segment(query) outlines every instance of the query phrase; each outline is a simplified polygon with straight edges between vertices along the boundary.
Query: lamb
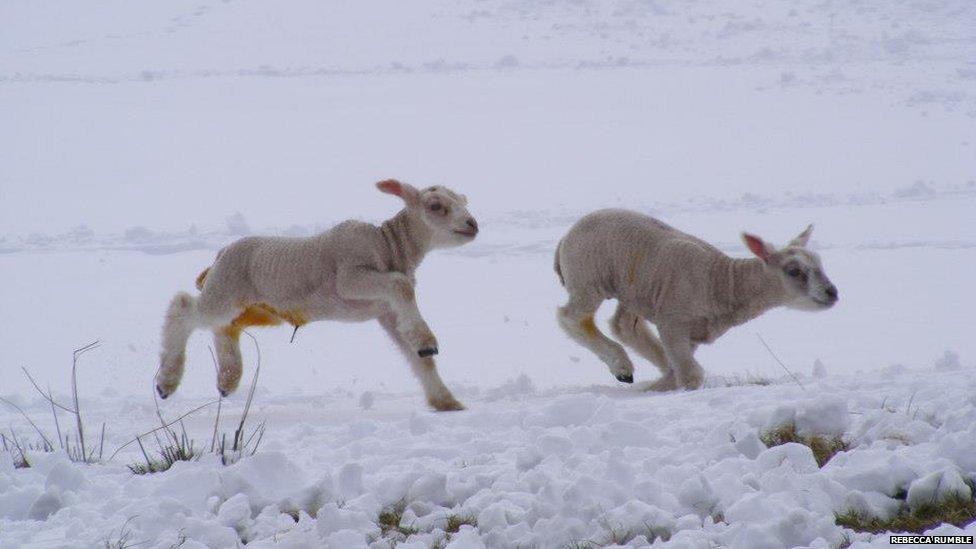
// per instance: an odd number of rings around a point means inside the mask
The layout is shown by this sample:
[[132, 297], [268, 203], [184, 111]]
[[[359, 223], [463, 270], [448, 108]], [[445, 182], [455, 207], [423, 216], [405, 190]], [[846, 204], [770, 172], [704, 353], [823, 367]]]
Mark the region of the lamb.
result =
[[[802, 310], [826, 310], [838, 302], [838, 291], [825, 274], [819, 256], [806, 248], [812, 231], [812, 224], [780, 250], [756, 236], [743, 232], [742, 237], [755, 259], [733, 259], [707, 243], [651, 217], [632, 211], [612, 209], [593, 212], [580, 219], [557, 245], [554, 269], [569, 295], [568, 303], [558, 309], [558, 323], [571, 338], [596, 354], [620, 382], [633, 383], [633, 365], [624, 348], [599, 331], [592, 317], [602, 302], [615, 297], [619, 304], [609, 324], [615, 338], [660, 369], [662, 376], [648, 388], [658, 391], [701, 388], [705, 372], [693, 356], [698, 344], [711, 343], [730, 329], [780, 305]], [[656, 325], [659, 337], [650, 330], [647, 321]]]
[[297, 328], [309, 322], [326, 319], [352, 322], [376, 319], [406, 358], [422, 385], [428, 403], [438, 411], [460, 410], [464, 408], [444, 384], [437, 371], [433, 356], [438, 353], [438, 342], [418, 310], [415, 294], [415, 271], [429, 250], [459, 246], [473, 241], [478, 232], [478, 224], [468, 211], [466, 197], [440, 185], [421, 190], [395, 180], [385, 180], [375, 184], [380, 191], [402, 198], [406, 207], [379, 226], [350, 219], [323, 233], [307, 238], [245, 237], [220, 250], [213, 264], [197, 278], [198, 298], [182, 291], [172, 299], [165, 317], [159, 370], [156, 376], [156, 390], [165, 399], [178, 388], [184, 369], [186, 342], [193, 331], [201, 327], [212, 330], [219, 369], [217, 384], [220, 393], [227, 396], [237, 388], [243, 371], [238, 335], [249, 326], [276, 326], [286, 322]]

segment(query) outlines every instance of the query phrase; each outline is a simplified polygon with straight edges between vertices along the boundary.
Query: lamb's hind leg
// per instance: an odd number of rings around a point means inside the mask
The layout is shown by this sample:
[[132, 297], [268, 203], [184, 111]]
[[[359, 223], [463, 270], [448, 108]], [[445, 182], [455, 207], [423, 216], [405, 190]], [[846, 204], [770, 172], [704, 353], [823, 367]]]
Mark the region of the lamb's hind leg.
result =
[[669, 391], [677, 388], [676, 375], [669, 365], [661, 342], [650, 329], [645, 319], [629, 310], [622, 304], [618, 304], [617, 310], [610, 321], [611, 331], [617, 339], [655, 365], [663, 375], [648, 388], [654, 391]]
[[243, 366], [239, 340], [240, 331], [231, 326], [213, 330], [213, 339], [218, 366], [217, 379], [217, 387], [220, 394], [225, 397], [229, 395], [237, 389], [243, 372]]
[[594, 315], [603, 299], [580, 297], [573, 295], [565, 306], [559, 308], [557, 316], [560, 325], [571, 338], [597, 355], [609, 368], [611, 372], [618, 381], [632, 384], [634, 368], [626, 352], [622, 346], [605, 336], [596, 326], [594, 320]]
[[282, 320], [276, 311], [268, 306], [260, 304], [247, 307], [233, 318], [229, 324], [215, 328], [213, 334], [218, 366], [217, 386], [221, 396], [227, 396], [237, 389], [242, 376], [243, 366], [239, 340], [241, 332], [248, 327], [257, 326], [275, 326], [281, 324]]
[[160, 365], [156, 375], [156, 392], [164, 399], [177, 390], [183, 374], [185, 362], [185, 350], [188, 339], [196, 326], [196, 298], [185, 292], [179, 292], [171, 301], [166, 313], [162, 335], [162, 349], [160, 355]]
[[395, 316], [392, 315], [380, 318], [379, 322], [396, 344], [398, 348], [409, 362], [414, 373], [421, 383], [428, 403], [435, 409], [439, 411], [450, 411], [463, 410], [464, 406], [456, 399], [445, 385], [437, 372], [436, 364], [432, 356], [428, 355], [423, 357], [414, 351], [414, 346], [409, 343], [406, 338], [397, 328], [397, 322]]

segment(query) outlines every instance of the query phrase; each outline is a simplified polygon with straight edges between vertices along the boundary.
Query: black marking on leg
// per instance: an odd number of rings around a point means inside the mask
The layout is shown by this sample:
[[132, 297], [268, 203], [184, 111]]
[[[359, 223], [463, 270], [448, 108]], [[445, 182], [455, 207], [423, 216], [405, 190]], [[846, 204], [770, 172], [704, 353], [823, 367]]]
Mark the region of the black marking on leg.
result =
[[418, 350], [418, 355], [422, 358], [426, 358], [438, 354], [438, 347], [429, 347]]

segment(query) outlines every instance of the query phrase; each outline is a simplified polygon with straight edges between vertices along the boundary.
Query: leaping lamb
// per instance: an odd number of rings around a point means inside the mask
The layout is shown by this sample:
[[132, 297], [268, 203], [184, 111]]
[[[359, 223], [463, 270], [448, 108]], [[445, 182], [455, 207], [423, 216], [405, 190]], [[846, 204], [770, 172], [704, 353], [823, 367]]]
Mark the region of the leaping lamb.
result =
[[[697, 389], [704, 383], [704, 372], [693, 356], [698, 344], [711, 343], [730, 328], [744, 323], [779, 305], [802, 310], [826, 310], [838, 302], [838, 292], [824, 272], [819, 256], [806, 248], [812, 229], [811, 225], [781, 250], [755, 236], [743, 232], [742, 238], [756, 259], [734, 259], [703, 241], [651, 217], [631, 211], [611, 209], [594, 212], [581, 218], [557, 245], [554, 269], [569, 294], [568, 303], [558, 310], [558, 322], [570, 337], [596, 354], [620, 382], [633, 383], [633, 365], [623, 347], [600, 332], [592, 317], [603, 300], [616, 298], [619, 304], [609, 324], [616, 338], [662, 370], [662, 377], [651, 385], [650, 390]], [[656, 325], [659, 337], [646, 325], [648, 321]]]
[[196, 328], [212, 329], [219, 367], [217, 386], [221, 394], [226, 395], [237, 389], [243, 370], [238, 336], [246, 327], [279, 325], [286, 322], [298, 327], [316, 320], [363, 321], [376, 319], [403, 353], [422, 384], [428, 403], [439, 412], [464, 409], [438, 375], [433, 357], [438, 351], [438, 343], [416, 306], [414, 273], [427, 252], [433, 249], [453, 247], [471, 242], [478, 233], [478, 225], [467, 209], [467, 198], [440, 185], [421, 190], [395, 180], [385, 180], [376, 184], [380, 191], [400, 197], [406, 206], [392, 218], [378, 226], [350, 219], [318, 235], [306, 238], [246, 237], [220, 250], [213, 265], [197, 277], [198, 298], [182, 291], [172, 299], [165, 317], [160, 364], [155, 386], [162, 399], [175, 392], [183, 375], [187, 339]]

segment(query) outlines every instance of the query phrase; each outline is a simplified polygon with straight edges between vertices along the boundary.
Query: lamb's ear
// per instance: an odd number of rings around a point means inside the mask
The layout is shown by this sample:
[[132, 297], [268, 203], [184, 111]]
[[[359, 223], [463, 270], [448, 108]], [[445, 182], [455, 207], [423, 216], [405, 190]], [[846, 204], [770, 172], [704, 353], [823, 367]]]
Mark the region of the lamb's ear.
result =
[[790, 246], [806, 247], [812, 233], [813, 227], [812, 223], [808, 227], [790, 242]]
[[742, 233], [742, 239], [752, 253], [767, 263], [775, 250], [770, 244], [763, 241], [760, 237], [747, 233]]
[[388, 179], [376, 183], [377, 188], [382, 192], [400, 197], [410, 206], [419, 202], [419, 191], [412, 186], [394, 179]]

